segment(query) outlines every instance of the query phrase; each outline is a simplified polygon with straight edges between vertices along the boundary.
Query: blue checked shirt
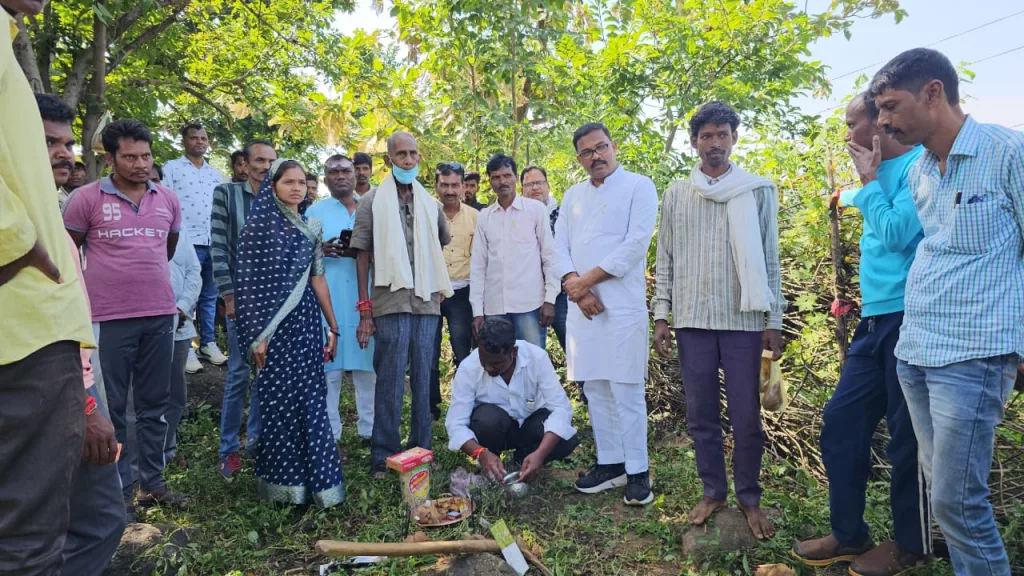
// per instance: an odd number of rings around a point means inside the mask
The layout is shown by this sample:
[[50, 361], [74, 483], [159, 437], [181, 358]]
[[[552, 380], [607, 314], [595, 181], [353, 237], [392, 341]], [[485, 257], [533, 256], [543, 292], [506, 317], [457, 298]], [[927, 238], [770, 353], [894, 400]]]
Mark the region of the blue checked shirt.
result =
[[1024, 353], [1024, 205], [1024, 134], [1003, 127], [978, 123], [968, 116], [951, 149], [944, 176], [939, 174], [939, 159], [927, 150], [908, 174], [908, 180], [924, 233], [907, 280], [905, 317], [895, 355], [912, 366], [939, 367], [968, 360]]

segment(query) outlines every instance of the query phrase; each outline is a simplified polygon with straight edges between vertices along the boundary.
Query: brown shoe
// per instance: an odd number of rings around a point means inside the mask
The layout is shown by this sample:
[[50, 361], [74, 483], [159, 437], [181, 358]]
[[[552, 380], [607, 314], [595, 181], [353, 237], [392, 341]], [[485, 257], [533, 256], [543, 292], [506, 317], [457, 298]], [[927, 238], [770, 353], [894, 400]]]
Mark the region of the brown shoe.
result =
[[895, 541], [885, 541], [874, 548], [858, 556], [849, 567], [849, 575], [854, 576], [897, 576], [905, 573], [927, 561], [927, 556], [903, 551]]
[[869, 550], [875, 545], [869, 538], [862, 546], [854, 547], [846, 547], [841, 545], [834, 535], [830, 534], [822, 538], [803, 541], [796, 544], [791, 551], [792, 556], [802, 561], [805, 565], [813, 567], [826, 567], [839, 562], [851, 562], [860, 555]]
[[186, 506], [188, 502], [187, 496], [177, 493], [165, 488], [163, 492], [148, 492], [140, 489], [138, 493], [137, 500], [140, 507], [146, 508], [154, 506], [167, 506], [173, 508], [182, 508]]

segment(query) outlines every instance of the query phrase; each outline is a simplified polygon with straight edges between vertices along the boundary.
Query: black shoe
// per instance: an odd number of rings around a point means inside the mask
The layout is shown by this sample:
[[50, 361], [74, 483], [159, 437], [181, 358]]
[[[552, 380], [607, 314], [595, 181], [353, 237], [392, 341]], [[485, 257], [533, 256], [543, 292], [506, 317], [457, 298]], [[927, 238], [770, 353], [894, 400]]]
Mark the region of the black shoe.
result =
[[627, 481], [624, 499], [625, 504], [630, 505], [639, 506], [648, 504], [653, 501], [653, 494], [651, 490], [651, 485], [648, 471], [643, 473], [627, 475]]
[[138, 522], [137, 512], [134, 503], [129, 501], [124, 502], [124, 507], [126, 515], [126, 524], [134, 524]]
[[624, 463], [603, 465], [598, 464], [591, 468], [586, 475], [578, 479], [575, 483], [575, 488], [579, 491], [586, 494], [594, 494], [617, 487], [625, 486], [627, 482], [627, 478]]

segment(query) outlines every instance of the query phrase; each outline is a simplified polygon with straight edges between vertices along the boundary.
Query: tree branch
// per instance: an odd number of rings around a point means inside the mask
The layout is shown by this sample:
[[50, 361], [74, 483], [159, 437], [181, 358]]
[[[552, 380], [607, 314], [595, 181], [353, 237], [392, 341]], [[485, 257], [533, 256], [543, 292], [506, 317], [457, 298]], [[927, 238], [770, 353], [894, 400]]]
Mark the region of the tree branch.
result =
[[163, 20], [147, 29], [119, 50], [117, 54], [112, 58], [108, 67], [108, 73], [116, 68], [127, 57], [139, 48], [154, 38], [170, 26], [175, 23], [189, 1], [185, 0], [180, 6], [176, 6], [172, 13]]
[[187, 79], [183, 78], [183, 82], [175, 82], [153, 79], [139, 79], [130, 81], [130, 84], [137, 86], [170, 86], [181, 90], [191, 95], [200, 101], [208, 105], [224, 117], [229, 131], [232, 126], [234, 118], [228, 108], [214, 101], [203, 92], [210, 92], [209, 87], [199, 85]]
[[38, 64], [24, 17], [18, 16], [17, 23], [18, 33], [13, 42], [13, 46], [15, 57], [25, 74], [33, 91], [38, 93], [44, 91], [44, 85]]

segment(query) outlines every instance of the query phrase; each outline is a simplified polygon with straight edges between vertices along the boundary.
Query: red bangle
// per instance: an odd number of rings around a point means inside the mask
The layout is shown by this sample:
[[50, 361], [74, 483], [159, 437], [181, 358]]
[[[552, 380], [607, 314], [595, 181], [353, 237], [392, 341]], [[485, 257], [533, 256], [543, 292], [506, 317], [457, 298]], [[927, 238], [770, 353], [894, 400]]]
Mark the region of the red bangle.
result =
[[97, 403], [94, 397], [88, 396], [85, 402], [85, 414], [88, 416], [95, 412], [98, 408]]
[[485, 451], [488, 450], [484, 447], [480, 447], [472, 452], [469, 456], [474, 460], [478, 460], [479, 456]]
[[357, 311], [372, 311], [373, 307], [372, 306], [372, 300], [361, 300], [357, 302], [356, 307]]

